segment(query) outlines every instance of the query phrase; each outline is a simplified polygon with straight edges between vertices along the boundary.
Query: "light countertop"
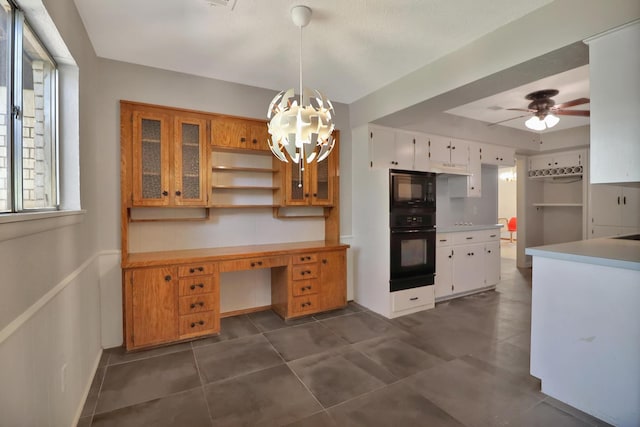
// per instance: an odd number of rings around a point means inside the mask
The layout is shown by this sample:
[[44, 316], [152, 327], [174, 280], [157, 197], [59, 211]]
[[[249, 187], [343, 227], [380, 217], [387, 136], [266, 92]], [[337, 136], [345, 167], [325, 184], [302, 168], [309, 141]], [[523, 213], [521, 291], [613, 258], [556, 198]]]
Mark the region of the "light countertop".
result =
[[441, 233], [462, 232], [475, 231], [495, 229], [503, 228], [503, 224], [475, 224], [473, 225], [463, 225], [443, 226], [441, 227], [436, 225], [436, 232]]
[[608, 238], [593, 239], [528, 248], [524, 251], [528, 255], [578, 262], [635, 270], [640, 270], [640, 241], [627, 240]]

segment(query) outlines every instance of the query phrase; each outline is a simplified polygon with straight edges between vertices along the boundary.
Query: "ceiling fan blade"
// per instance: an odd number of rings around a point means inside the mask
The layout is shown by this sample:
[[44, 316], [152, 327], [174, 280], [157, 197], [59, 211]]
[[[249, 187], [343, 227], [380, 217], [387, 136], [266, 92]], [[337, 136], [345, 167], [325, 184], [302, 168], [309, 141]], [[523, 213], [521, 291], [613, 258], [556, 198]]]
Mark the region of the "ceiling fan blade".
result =
[[574, 100], [559, 104], [557, 104], [552, 108], [555, 109], [562, 109], [584, 104], [589, 104], [591, 99], [587, 98], [580, 98]]
[[521, 118], [531, 116], [528, 114], [524, 115], [523, 115], [515, 117], [497, 122], [488, 124], [488, 126], [492, 126], [503, 123], [509, 121]]
[[508, 108], [505, 110], [515, 111], [519, 111], [535, 113], [538, 110], [528, 109], [512, 108]]
[[590, 111], [588, 110], [554, 110], [556, 111], [552, 111], [552, 114], [558, 115], [577, 116], [589, 117], [590, 115]]

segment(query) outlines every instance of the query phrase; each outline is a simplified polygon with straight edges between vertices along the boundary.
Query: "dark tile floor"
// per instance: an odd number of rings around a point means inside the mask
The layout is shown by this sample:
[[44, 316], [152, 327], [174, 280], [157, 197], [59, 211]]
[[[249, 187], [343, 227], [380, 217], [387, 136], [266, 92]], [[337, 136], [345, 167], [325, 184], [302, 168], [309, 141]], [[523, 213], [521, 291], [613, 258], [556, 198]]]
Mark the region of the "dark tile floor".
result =
[[219, 336], [148, 351], [128, 354], [118, 348], [105, 351], [87, 399], [79, 426], [421, 426], [589, 426], [606, 424], [541, 393], [539, 381], [529, 375], [529, 360], [531, 281], [528, 270], [517, 271], [513, 260], [503, 259], [502, 280], [495, 290], [439, 304], [435, 309], [389, 320], [352, 303], [346, 309], [285, 323], [271, 311], [222, 319], [222, 332]]

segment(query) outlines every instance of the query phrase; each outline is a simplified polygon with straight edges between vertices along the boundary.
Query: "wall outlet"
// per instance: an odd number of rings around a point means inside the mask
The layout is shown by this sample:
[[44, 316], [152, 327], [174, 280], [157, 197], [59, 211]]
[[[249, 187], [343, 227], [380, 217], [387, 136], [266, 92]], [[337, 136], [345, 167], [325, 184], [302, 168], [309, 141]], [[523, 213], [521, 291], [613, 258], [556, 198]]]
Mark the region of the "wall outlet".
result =
[[60, 371], [60, 376], [61, 392], [64, 393], [66, 388], [66, 379], [67, 367], [67, 363], [64, 363], [61, 368]]

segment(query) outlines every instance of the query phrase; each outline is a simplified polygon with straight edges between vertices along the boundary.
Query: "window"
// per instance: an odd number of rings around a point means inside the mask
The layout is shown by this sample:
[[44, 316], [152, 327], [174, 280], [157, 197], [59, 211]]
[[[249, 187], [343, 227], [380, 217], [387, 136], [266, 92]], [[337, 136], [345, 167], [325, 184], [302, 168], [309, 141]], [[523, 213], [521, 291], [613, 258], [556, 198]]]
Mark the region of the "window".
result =
[[18, 212], [57, 209], [58, 203], [57, 96], [57, 66], [24, 17], [21, 11], [7, 0], [0, 0], [0, 212]]

